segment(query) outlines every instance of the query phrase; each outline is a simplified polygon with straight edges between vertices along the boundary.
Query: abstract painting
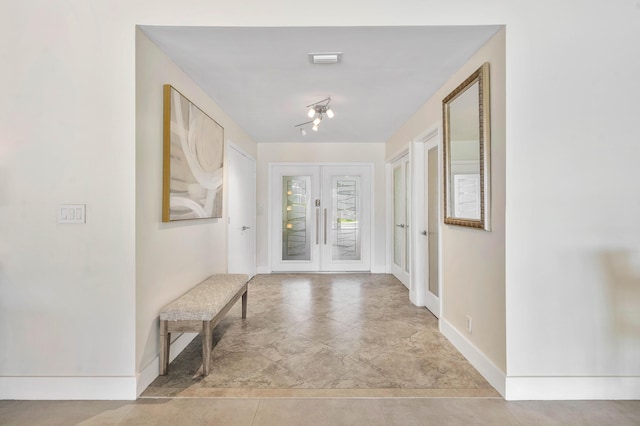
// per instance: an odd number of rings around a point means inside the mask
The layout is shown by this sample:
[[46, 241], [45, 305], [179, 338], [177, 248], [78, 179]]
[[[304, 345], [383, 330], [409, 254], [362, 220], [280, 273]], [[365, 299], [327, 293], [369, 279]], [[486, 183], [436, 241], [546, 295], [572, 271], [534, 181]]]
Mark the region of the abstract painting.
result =
[[164, 129], [163, 196], [162, 221], [167, 222], [181, 220], [222, 217], [224, 146], [224, 131], [221, 126], [170, 85], [164, 85]]

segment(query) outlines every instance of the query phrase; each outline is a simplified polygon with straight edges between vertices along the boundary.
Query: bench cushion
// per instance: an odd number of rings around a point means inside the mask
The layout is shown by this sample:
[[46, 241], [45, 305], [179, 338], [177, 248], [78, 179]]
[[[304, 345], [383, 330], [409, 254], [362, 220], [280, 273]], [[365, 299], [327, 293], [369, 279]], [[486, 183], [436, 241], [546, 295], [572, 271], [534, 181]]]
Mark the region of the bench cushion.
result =
[[179, 298], [167, 305], [160, 312], [160, 320], [177, 321], [187, 320], [210, 321], [214, 318], [217, 313], [221, 311], [230, 300], [248, 281], [248, 276], [244, 274], [219, 274], [213, 275], [202, 282]]

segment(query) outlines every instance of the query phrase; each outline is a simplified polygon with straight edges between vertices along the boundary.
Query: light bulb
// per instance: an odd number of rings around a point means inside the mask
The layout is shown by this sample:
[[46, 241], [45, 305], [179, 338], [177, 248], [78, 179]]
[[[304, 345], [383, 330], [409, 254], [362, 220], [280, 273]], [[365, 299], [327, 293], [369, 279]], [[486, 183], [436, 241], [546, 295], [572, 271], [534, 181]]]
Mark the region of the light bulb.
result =
[[313, 121], [313, 124], [317, 127], [318, 124], [320, 123], [321, 119], [320, 117], [316, 117]]
[[308, 115], [309, 118], [312, 118], [316, 113], [315, 109], [314, 108], [310, 108], [307, 115]]
[[293, 225], [289, 223], [287, 223], [286, 226], [287, 229], [292, 229]]
[[318, 129], [318, 125], [316, 124], [314, 124], [312, 128], [313, 131], [317, 131]]
[[326, 112], [326, 113], [329, 118], [333, 118], [335, 114], [334, 113], [331, 109], [327, 109]]

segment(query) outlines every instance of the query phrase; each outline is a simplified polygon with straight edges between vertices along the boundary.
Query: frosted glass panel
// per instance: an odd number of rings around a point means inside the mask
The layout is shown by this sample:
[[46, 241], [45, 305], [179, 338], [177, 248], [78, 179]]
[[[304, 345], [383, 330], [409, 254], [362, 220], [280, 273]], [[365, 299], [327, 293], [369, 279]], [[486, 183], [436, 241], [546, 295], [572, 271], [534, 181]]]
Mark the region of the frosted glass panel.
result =
[[409, 215], [406, 213], [410, 211], [410, 164], [406, 162], [405, 171], [405, 210], [404, 208], [405, 216], [405, 228], [403, 229], [404, 233], [405, 243], [405, 271], [409, 273], [410, 267], [410, 239], [408, 236], [407, 230], [409, 227]]
[[283, 176], [282, 195], [283, 204], [282, 247], [282, 260], [310, 260], [310, 218], [307, 216], [310, 209], [310, 199], [309, 195], [310, 187], [310, 176]]
[[332, 260], [361, 260], [360, 248], [361, 244], [360, 225], [360, 177], [356, 176], [332, 176], [332, 190], [333, 202], [332, 217], [330, 221], [330, 227], [332, 234]]
[[438, 267], [439, 263], [438, 254], [438, 227], [439, 221], [438, 198], [438, 148], [433, 148], [428, 151], [428, 185], [427, 189], [428, 205], [428, 224], [429, 264], [428, 272], [429, 270], [428, 287], [430, 292], [437, 297], [439, 296], [438, 279]]
[[394, 214], [395, 226], [393, 227], [394, 231], [394, 263], [397, 265], [402, 266], [402, 253], [404, 242], [404, 228], [397, 225], [404, 224], [404, 215], [403, 196], [402, 192], [403, 188], [402, 181], [402, 167], [397, 167], [393, 170], [394, 202]]

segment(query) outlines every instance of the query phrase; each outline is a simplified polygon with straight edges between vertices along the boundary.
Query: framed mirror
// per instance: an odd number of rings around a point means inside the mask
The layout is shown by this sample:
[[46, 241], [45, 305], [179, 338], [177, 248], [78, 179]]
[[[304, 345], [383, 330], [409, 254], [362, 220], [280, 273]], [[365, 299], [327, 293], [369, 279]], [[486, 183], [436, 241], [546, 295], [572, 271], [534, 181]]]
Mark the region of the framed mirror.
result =
[[490, 118], [489, 63], [485, 63], [463, 82], [443, 100], [443, 134], [444, 146], [443, 150], [444, 164], [444, 223], [449, 224], [490, 230]]

